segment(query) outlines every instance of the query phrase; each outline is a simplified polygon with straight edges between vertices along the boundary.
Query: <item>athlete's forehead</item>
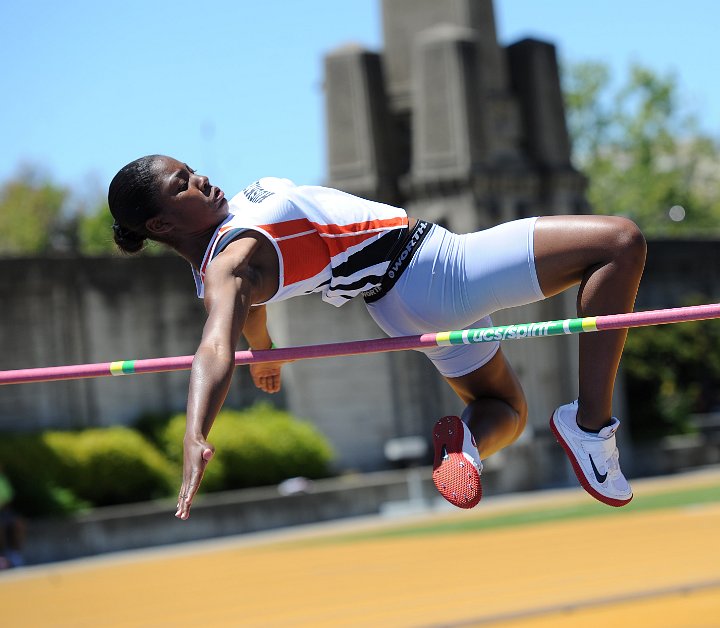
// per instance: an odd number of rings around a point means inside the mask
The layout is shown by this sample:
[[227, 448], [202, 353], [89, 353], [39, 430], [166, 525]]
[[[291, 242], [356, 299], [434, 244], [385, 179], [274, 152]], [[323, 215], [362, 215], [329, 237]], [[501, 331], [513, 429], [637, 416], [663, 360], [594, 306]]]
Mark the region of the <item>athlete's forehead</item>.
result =
[[179, 174], [190, 170], [187, 164], [174, 158], [164, 156], [158, 158], [155, 165], [159, 174], [164, 177], [171, 176], [175, 176]]

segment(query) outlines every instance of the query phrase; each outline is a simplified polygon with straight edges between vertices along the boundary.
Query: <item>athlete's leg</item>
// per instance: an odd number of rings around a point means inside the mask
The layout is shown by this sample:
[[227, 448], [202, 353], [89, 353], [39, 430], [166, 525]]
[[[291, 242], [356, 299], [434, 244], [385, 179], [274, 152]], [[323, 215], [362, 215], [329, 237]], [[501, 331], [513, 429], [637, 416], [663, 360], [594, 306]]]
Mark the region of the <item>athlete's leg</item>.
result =
[[[542, 291], [548, 298], [578, 283], [577, 312], [580, 317], [628, 312], [632, 310], [643, 270], [646, 252], [645, 240], [637, 226], [631, 221], [620, 217], [600, 216], [553, 216], [538, 218], [534, 233], [534, 252], [537, 276]], [[577, 420], [580, 425], [597, 430], [609, 424], [612, 414], [612, 397], [616, 375], [628, 330], [615, 330], [598, 333], [584, 334], [579, 337], [579, 406]]]
[[484, 459], [515, 441], [523, 431], [527, 420], [527, 405], [524, 393], [517, 377], [500, 348], [495, 355], [487, 364], [464, 376], [445, 379], [466, 405], [462, 418], [468, 426], [475, 438], [480, 457]]
[[481, 472], [483, 467], [482, 460], [515, 441], [524, 428], [527, 417], [527, 407], [524, 394], [518, 380], [499, 348], [492, 358], [482, 366], [467, 374], [446, 379], [466, 405], [462, 418], [447, 416], [437, 421], [433, 430], [434, 463], [433, 468], [433, 480], [440, 494], [451, 503], [461, 508], [471, 508], [479, 502], [482, 496]]
[[[642, 235], [632, 221], [620, 218], [593, 216], [563, 216], [537, 219], [532, 233], [534, 269], [542, 296], [548, 297], [579, 284], [577, 301], [578, 315], [585, 316], [624, 312], [632, 309], [644, 265], [646, 246]], [[552, 418], [553, 430], [568, 454], [582, 484], [595, 498], [619, 507], [631, 501], [632, 492], [620, 470], [614, 434], [619, 422], [612, 418], [612, 393], [626, 333], [622, 330], [580, 336], [579, 402], [582, 412], [573, 404], [559, 408]], [[466, 375], [446, 379], [467, 405], [463, 418], [474, 436], [482, 459], [513, 442], [523, 430], [527, 412], [524, 396], [516, 377], [502, 354], [498, 353], [491, 361]], [[475, 474], [466, 464], [470, 434], [463, 428], [464, 437], [459, 438], [461, 422], [446, 417], [435, 425], [434, 438], [439, 443], [443, 438], [448, 444], [443, 451], [436, 448], [433, 479], [444, 498], [461, 507], [470, 507], [479, 501], [482, 491], [479, 474], [483, 467], [479, 463]], [[503, 306], [521, 305], [523, 297], [508, 296], [499, 291], [497, 282], [492, 288]], [[576, 425], [575, 420], [585, 427], [599, 431], [597, 435], [584, 433]], [[523, 266], [502, 266], [499, 274], [512, 275], [511, 269]], [[530, 302], [532, 293], [526, 289], [525, 302]]]

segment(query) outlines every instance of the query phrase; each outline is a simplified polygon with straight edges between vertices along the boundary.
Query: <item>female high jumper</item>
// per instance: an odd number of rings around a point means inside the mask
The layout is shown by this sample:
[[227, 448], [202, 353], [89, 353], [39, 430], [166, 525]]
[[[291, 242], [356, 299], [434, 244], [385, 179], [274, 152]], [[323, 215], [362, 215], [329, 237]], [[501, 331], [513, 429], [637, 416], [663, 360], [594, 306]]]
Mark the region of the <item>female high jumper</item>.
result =
[[[124, 166], [111, 181], [108, 195], [115, 241], [127, 254], [139, 251], [147, 239], [167, 245], [191, 264], [198, 296], [204, 299], [208, 318], [191, 368], [184, 447], [183, 477], [175, 516], [186, 520], [206, 466], [215, 452], [207, 437], [227, 394], [234, 369], [234, 353], [242, 333], [252, 349], [263, 350], [273, 347], [266, 323], [266, 304], [318, 291], [324, 300], [338, 307], [355, 297], [363, 297], [371, 317], [389, 336], [414, 335], [449, 330], [492, 326], [491, 313], [502, 309], [535, 302], [577, 285], [577, 317], [631, 312], [644, 267], [647, 244], [634, 222], [623, 218], [597, 215], [563, 215], [521, 219], [470, 234], [454, 234], [440, 226], [407, 215], [404, 209], [364, 199], [331, 188], [296, 185], [285, 179], [261, 178], [228, 201], [221, 190], [180, 160], [153, 154]], [[461, 508], [475, 507], [481, 497], [482, 460], [517, 440], [525, 426], [528, 412], [524, 392], [497, 342], [422, 349], [466, 406], [461, 417], [443, 417], [434, 426], [434, 484], [446, 500]], [[615, 436], [619, 423], [612, 410], [613, 389], [627, 331], [617, 330], [579, 336], [578, 399], [557, 408], [549, 419], [552, 431], [565, 451], [582, 486], [592, 497], [612, 506], [626, 505], [633, 493], [621, 471]], [[262, 390], [271, 394], [280, 390], [282, 362], [250, 365], [252, 380]]]

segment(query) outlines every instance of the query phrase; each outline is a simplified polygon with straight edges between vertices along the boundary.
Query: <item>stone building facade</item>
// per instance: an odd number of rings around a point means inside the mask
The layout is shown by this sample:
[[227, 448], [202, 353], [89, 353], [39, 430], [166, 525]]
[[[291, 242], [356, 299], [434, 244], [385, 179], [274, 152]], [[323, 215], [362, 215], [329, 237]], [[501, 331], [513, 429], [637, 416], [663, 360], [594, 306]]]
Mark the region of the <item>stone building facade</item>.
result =
[[412, 213], [443, 223], [454, 230], [469, 231], [525, 216], [586, 212], [585, 179], [572, 165], [555, 49], [550, 43], [526, 39], [504, 48], [497, 42], [492, 0], [383, 0], [384, 49], [380, 54], [354, 46], [341, 46], [325, 58], [329, 186], [407, 207]]

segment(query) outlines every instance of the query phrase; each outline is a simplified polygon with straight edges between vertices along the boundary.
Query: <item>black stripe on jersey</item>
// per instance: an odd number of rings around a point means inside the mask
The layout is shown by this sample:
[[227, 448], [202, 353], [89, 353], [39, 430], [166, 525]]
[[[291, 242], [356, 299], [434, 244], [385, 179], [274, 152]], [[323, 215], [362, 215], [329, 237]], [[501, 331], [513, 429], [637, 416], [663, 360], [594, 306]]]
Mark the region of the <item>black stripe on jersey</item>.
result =
[[[334, 278], [330, 288], [331, 296], [345, 296], [337, 293], [340, 291], [345, 292], [351, 292], [353, 296], [357, 295], [360, 291], [364, 292], [380, 284], [383, 278], [384, 274], [382, 275], [367, 275], [351, 283], [336, 283], [337, 278]], [[349, 299], [353, 297], [345, 297]]]
[[[334, 280], [349, 277], [367, 268], [382, 262], [391, 260], [395, 252], [396, 247], [400, 246], [407, 233], [407, 228], [402, 229], [398, 228], [384, 234], [372, 243], [353, 254], [344, 262], [337, 266], [332, 268], [332, 273]], [[377, 278], [378, 283], [381, 277]]]

